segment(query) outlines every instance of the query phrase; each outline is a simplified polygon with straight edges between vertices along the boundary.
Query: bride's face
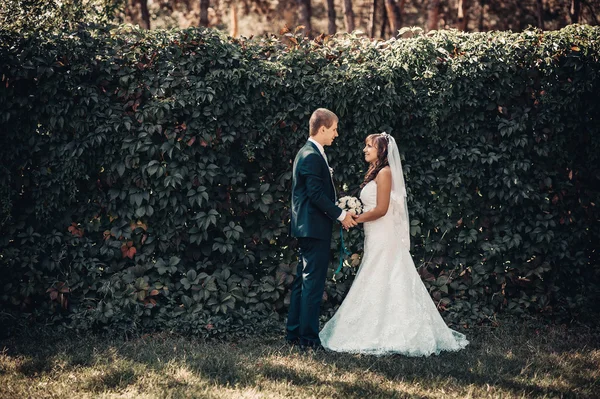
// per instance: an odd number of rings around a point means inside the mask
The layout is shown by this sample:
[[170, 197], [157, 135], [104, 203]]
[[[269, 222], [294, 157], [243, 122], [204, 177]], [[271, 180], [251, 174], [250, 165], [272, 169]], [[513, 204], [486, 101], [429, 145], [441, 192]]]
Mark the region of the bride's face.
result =
[[363, 151], [365, 157], [365, 161], [369, 163], [373, 163], [377, 161], [377, 154], [378, 150], [377, 149], [374, 145], [373, 140], [367, 140], [364, 148]]

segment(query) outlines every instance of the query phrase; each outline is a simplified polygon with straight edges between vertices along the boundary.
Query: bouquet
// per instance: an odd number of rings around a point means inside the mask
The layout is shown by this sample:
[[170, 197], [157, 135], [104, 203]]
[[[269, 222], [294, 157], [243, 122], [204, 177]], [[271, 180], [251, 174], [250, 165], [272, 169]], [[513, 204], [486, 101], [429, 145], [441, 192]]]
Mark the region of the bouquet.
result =
[[358, 198], [350, 196], [345, 196], [338, 199], [337, 204], [339, 207], [346, 211], [353, 211], [357, 215], [361, 214], [363, 210], [362, 202]]
[[[338, 199], [337, 204], [339, 207], [346, 211], [351, 211], [358, 215], [363, 212], [363, 205], [361, 201], [357, 198], [352, 196], [344, 196]], [[342, 269], [344, 261], [344, 255], [350, 256], [351, 252], [345, 247], [343, 233], [343, 228], [344, 227], [340, 226], [340, 240], [341, 238], [340, 247], [339, 264], [338, 268], [334, 271], [334, 276], [339, 273]]]

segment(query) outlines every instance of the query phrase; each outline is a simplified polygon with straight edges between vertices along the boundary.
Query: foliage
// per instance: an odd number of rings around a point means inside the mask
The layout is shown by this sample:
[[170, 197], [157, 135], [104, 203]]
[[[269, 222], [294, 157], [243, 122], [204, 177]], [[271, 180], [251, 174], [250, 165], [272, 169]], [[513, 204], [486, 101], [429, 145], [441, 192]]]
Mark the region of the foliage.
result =
[[99, 23], [104, 24], [113, 20], [116, 11], [124, 6], [125, 0], [3, 0], [3, 6], [0, 10], [0, 28], [20, 32], [72, 30], [79, 24]]
[[[308, 118], [315, 107], [329, 107], [340, 116], [340, 137], [327, 153], [341, 189], [354, 196], [366, 169], [360, 152], [367, 133], [390, 131], [401, 145], [412, 223], [413, 255], [428, 289], [449, 322], [470, 325], [504, 312], [578, 316], [595, 297], [600, 287], [596, 246], [599, 241], [599, 123], [599, 28], [572, 26], [557, 32], [466, 34], [444, 31], [408, 39], [374, 42], [350, 36], [309, 41], [289, 32], [284, 39], [231, 40], [212, 30], [146, 31], [123, 27], [81, 29], [67, 34], [22, 36], [4, 31], [0, 41], [0, 155], [4, 174], [0, 174], [0, 264], [2, 305], [41, 320], [53, 320], [77, 329], [168, 329], [210, 336], [218, 334], [243, 335], [286, 314], [286, 298], [296, 265], [296, 242], [288, 236], [291, 162], [308, 135]], [[356, 267], [348, 267], [327, 283], [324, 316], [332, 314], [350, 286]], [[357, 229], [347, 234], [355, 266], [360, 262], [362, 231]], [[331, 254], [337, 254], [339, 234], [336, 230]]]

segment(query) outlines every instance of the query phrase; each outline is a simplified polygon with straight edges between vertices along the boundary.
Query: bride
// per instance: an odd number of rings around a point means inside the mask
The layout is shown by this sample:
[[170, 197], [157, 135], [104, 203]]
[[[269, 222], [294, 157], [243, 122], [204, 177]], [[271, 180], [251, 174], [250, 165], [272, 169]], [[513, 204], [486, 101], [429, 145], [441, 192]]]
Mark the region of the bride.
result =
[[360, 197], [364, 207], [364, 213], [356, 217], [356, 222], [364, 224], [365, 241], [363, 258], [352, 286], [336, 313], [326, 324], [319, 335], [323, 347], [332, 351], [381, 355], [396, 353], [411, 356], [427, 356], [445, 351], [458, 351], [469, 343], [464, 335], [447, 327], [418, 274], [409, 251], [410, 245], [410, 230], [406, 200], [406, 192], [398, 148], [393, 137], [386, 133], [368, 135], [364, 149], [365, 159], [370, 165], [363, 183]]

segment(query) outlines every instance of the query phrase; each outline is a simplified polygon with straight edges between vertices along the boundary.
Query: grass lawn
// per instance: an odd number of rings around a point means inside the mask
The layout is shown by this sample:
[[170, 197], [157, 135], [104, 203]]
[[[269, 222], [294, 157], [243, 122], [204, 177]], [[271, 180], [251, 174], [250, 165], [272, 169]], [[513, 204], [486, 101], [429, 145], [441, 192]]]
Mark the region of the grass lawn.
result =
[[129, 339], [90, 335], [84, 336], [28, 333], [0, 341], [0, 398], [86, 397], [115, 398], [351, 398], [405, 398], [554, 398], [569, 397], [600, 398], [600, 327], [543, 325], [507, 322], [496, 328], [474, 328], [466, 331], [472, 343], [464, 351], [425, 358], [410, 358], [402, 356], [379, 357], [321, 352], [302, 352], [283, 343], [282, 336], [250, 338], [236, 342], [205, 341], [167, 333], [147, 335]]

